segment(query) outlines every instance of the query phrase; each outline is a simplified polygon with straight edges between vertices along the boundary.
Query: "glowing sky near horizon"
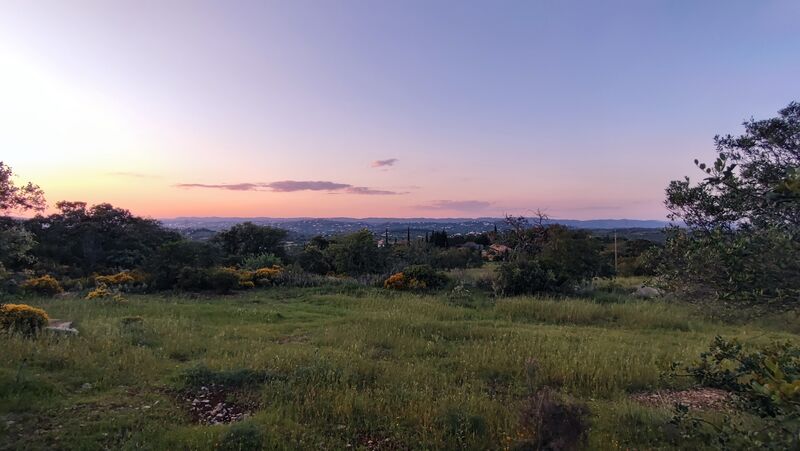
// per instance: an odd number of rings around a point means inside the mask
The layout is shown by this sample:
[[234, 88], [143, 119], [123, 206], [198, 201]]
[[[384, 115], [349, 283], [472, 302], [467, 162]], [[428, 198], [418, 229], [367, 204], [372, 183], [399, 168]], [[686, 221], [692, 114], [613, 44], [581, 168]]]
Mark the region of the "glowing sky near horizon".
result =
[[771, 117], [791, 100], [800, 100], [800, 1], [526, 1], [486, 2], [438, 1], [166, 1], [0, 1], [0, 160], [13, 167], [21, 181], [31, 180], [43, 188], [51, 205], [60, 200], [108, 202], [147, 216], [477, 217], [544, 210], [553, 217], [664, 219], [663, 191], [670, 180], [699, 175], [691, 160], [712, 158], [714, 134], [737, 133], [745, 119]]

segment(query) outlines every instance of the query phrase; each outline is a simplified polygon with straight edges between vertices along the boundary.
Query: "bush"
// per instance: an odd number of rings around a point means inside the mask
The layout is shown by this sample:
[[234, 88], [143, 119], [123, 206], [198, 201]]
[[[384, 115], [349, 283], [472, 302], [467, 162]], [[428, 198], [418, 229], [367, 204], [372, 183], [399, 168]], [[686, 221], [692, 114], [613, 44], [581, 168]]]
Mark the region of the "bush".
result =
[[479, 251], [466, 248], [451, 248], [432, 253], [431, 264], [434, 267], [444, 269], [467, 268], [480, 267], [483, 263], [483, 259]]
[[307, 246], [297, 257], [297, 263], [306, 271], [313, 274], [324, 275], [329, 273], [332, 269], [322, 250], [314, 246]]
[[227, 293], [240, 286], [241, 278], [239, 272], [232, 268], [221, 267], [219, 268], [213, 268], [207, 271], [209, 287], [219, 293]]
[[281, 266], [282, 262], [279, 257], [272, 253], [261, 253], [263, 254], [253, 255], [244, 258], [241, 265], [242, 268], [253, 271], [263, 268], [269, 268], [275, 266]]
[[389, 289], [402, 290], [407, 288], [407, 280], [405, 276], [401, 271], [392, 275], [384, 281], [384, 288]]
[[89, 292], [86, 297], [87, 300], [100, 299], [111, 297], [114, 295], [114, 292], [110, 289], [105, 284], [101, 284]]
[[415, 282], [424, 284], [428, 288], [435, 289], [440, 288], [446, 285], [448, 280], [444, 274], [434, 269], [428, 265], [413, 265], [406, 267], [403, 271], [403, 273], [407, 279], [408, 277], [410, 285]]
[[52, 296], [64, 292], [58, 281], [50, 275], [45, 275], [37, 278], [31, 278], [22, 283], [21, 287], [27, 292], [42, 295]]
[[118, 285], [132, 284], [136, 281], [134, 277], [128, 271], [124, 271], [116, 274], [106, 275], [99, 275], [94, 278], [95, 282], [98, 286], [103, 285], [111, 286]]
[[44, 310], [36, 308], [23, 304], [5, 304], [0, 306], [0, 329], [7, 333], [12, 332], [20, 333], [26, 336], [30, 336], [34, 335], [43, 329], [48, 323], [49, 318], [47, 314]]
[[545, 269], [536, 260], [523, 260], [502, 263], [498, 269], [496, 282], [496, 289], [499, 294], [507, 296], [511, 295], [530, 294], [551, 291], [555, 289], [555, 277], [552, 272]]
[[515, 450], [568, 450], [585, 449], [589, 428], [589, 410], [585, 405], [575, 402], [565, 402], [551, 389], [546, 387], [538, 391], [526, 400], [522, 407], [520, 415], [520, 424], [527, 438], [516, 445]]
[[447, 282], [446, 276], [427, 265], [413, 265], [408, 267], [404, 271], [392, 275], [384, 281], [384, 288], [399, 290], [424, 290], [430, 288], [434, 289], [444, 286]]
[[275, 285], [280, 278], [283, 272], [283, 268], [276, 266], [270, 267], [272, 268], [264, 267], [260, 268], [252, 272], [252, 281], [258, 286], [268, 286]]
[[[699, 362], [681, 368], [681, 374], [686, 372], [701, 385], [725, 390], [733, 394], [737, 406], [743, 411], [760, 419], [760, 424], [726, 416], [723, 421], [709, 429], [707, 420], [690, 417], [688, 409], [682, 406], [677, 407], [673, 423], [683, 427], [687, 435], [705, 439], [710, 444], [722, 444], [731, 449], [794, 449], [798, 443], [797, 432], [800, 428], [800, 347], [788, 343], [776, 343], [749, 352], [736, 340], [729, 341], [717, 336], [707, 351], [701, 354]], [[673, 372], [684, 365], [674, 363]]]
[[194, 267], [185, 267], [180, 269], [177, 275], [176, 285], [179, 289], [187, 291], [200, 291], [208, 289], [210, 287], [210, 283], [207, 269]]

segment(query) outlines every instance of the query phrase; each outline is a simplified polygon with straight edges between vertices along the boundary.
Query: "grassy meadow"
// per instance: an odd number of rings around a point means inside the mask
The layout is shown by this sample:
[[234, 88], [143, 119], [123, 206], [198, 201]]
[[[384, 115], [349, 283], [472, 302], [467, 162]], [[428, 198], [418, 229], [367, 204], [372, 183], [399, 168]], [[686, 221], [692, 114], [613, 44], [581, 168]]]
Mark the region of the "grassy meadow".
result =
[[[590, 448], [595, 449], [663, 449], [692, 447], [669, 427], [670, 409], [636, 404], [630, 394], [664, 388], [682, 388], [683, 382], [660, 377], [671, 361], [694, 359], [717, 334], [754, 344], [799, 337], [790, 319], [724, 324], [689, 304], [619, 298], [555, 299], [524, 297], [493, 299], [482, 293], [421, 295], [364, 287], [333, 286], [308, 288], [272, 288], [225, 296], [129, 295], [126, 302], [80, 299], [30, 299], [25, 302], [45, 309], [51, 317], [74, 320], [81, 334], [73, 337], [4, 338], [0, 345], [0, 449], [248, 449], [254, 442], [267, 449], [509, 449], [526, 436], [519, 419], [522, 402], [539, 387], [546, 385], [587, 404], [591, 413]], [[245, 420], [231, 424], [210, 425], [194, 422], [185, 402], [187, 392], [213, 383], [225, 385], [230, 402], [248, 406]], [[230, 442], [238, 433], [246, 442]]]

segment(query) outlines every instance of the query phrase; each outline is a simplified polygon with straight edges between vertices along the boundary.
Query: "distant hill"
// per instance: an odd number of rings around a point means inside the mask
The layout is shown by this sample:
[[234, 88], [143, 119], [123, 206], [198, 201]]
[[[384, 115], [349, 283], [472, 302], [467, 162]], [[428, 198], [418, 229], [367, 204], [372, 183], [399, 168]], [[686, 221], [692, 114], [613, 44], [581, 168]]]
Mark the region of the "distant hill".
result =
[[[327, 218], [213, 217], [178, 217], [160, 220], [165, 226], [181, 230], [202, 230], [201, 234], [205, 235], [209, 231], [220, 231], [242, 222], [249, 221], [258, 224], [276, 226], [290, 231], [292, 236], [298, 238], [316, 235], [332, 235], [352, 232], [366, 228], [377, 234], [383, 234], [388, 230], [389, 234], [404, 237], [409, 228], [413, 236], [421, 236], [433, 230], [444, 230], [452, 234], [480, 233], [493, 230], [495, 226], [500, 230], [507, 228], [503, 218], [482, 217], [478, 218], [349, 218], [345, 217]], [[567, 219], [552, 219], [547, 222], [561, 224], [573, 228], [587, 229], [598, 232], [627, 229], [658, 231], [668, 225], [666, 221], [652, 220], [618, 219], [575, 220]]]

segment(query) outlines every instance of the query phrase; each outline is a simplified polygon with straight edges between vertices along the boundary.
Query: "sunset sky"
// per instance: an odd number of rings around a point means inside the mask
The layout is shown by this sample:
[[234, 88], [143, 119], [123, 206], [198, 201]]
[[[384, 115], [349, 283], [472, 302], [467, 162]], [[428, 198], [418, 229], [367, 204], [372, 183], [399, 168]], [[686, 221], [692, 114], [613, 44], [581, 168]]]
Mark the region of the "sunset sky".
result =
[[736, 133], [745, 119], [770, 117], [792, 100], [800, 100], [800, 1], [457, 1], [111, 1], [0, 1], [0, 160], [13, 167], [20, 181], [32, 180], [43, 188], [51, 205], [60, 199], [111, 203], [147, 216], [473, 217], [520, 213], [540, 208], [555, 218], [619, 218], [664, 219], [664, 188], [670, 180], [697, 173], [691, 160], [712, 158], [714, 134]]

